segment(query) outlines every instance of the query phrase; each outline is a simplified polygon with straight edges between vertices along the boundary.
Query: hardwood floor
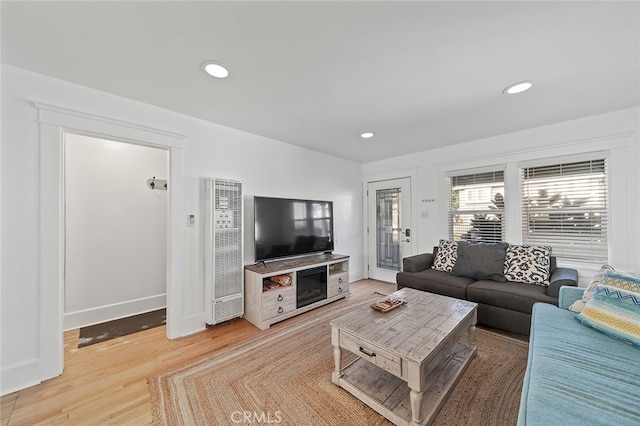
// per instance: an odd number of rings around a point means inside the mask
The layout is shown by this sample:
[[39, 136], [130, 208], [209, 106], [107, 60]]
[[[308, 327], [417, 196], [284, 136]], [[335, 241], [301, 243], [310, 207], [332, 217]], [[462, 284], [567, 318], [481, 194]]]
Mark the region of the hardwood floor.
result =
[[[150, 424], [152, 420], [150, 395], [146, 378], [196, 358], [260, 334], [260, 330], [243, 319], [235, 319], [209, 328], [202, 332], [175, 340], [167, 340], [164, 326], [77, 349], [79, 330], [67, 331], [64, 336], [65, 362], [64, 373], [60, 376], [37, 385], [1, 398], [2, 425], [73, 424], [106, 424], [131, 425]], [[373, 280], [362, 280], [349, 285], [352, 295], [374, 292], [388, 294], [396, 290], [396, 285]]]

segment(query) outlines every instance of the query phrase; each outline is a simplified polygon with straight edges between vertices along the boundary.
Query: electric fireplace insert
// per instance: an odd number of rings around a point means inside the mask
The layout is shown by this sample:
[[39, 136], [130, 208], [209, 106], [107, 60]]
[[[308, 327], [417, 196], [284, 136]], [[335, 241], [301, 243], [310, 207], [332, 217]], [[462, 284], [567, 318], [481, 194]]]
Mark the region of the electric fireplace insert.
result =
[[298, 271], [297, 274], [296, 294], [297, 298], [297, 309], [327, 298], [327, 268], [324, 266]]

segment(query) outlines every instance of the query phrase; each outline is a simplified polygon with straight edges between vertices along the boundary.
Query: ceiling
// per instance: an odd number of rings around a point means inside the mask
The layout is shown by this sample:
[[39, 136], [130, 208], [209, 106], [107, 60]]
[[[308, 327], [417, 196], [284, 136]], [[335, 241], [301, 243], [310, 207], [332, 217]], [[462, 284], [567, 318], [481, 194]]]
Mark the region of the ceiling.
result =
[[[299, 1], [217, 2], [213, 1], [73, 2], [2, 2], [2, 62], [202, 119], [362, 163], [369, 162], [640, 105], [640, 2], [499, 2]], [[222, 80], [205, 75], [200, 66], [209, 59], [227, 64], [231, 76]], [[517, 95], [503, 95], [506, 85], [529, 79], [536, 84], [530, 91]], [[367, 130], [376, 134], [366, 141], [358, 136]]]

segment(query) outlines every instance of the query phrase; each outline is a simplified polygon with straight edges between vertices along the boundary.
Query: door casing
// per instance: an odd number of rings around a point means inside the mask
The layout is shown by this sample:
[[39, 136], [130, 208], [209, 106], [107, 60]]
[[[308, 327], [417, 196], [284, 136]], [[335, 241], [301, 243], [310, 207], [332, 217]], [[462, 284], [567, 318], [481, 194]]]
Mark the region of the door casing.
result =
[[179, 219], [183, 210], [183, 147], [186, 136], [50, 105], [33, 103], [38, 112], [38, 120], [40, 131], [40, 243], [39, 282], [40, 310], [39, 335], [39, 380], [43, 381], [61, 375], [64, 367], [63, 327], [64, 245], [64, 163], [64, 139], [66, 131], [165, 149], [169, 150], [169, 179], [172, 183], [169, 195], [167, 222], [167, 338], [176, 338], [189, 333], [183, 322], [181, 284], [184, 259], [182, 223]]

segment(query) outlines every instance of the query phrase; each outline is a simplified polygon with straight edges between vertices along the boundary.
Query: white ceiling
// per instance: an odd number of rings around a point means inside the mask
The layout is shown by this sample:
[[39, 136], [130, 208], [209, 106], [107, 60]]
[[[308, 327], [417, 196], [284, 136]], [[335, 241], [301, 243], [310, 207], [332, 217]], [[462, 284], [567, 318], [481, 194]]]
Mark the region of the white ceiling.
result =
[[[2, 2], [2, 62], [263, 136], [364, 163], [567, 120], [640, 105], [640, 2], [400, 2], [396, 1], [356, 2], [212, 2], [114, 2]], [[218, 60], [229, 67], [232, 75], [224, 80], [212, 79], [199, 68], [207, 60]], [[536, 83], [533, 89], [515, 97], [501, 94], [508, 84], [529, 79]], [[376, 132], [373, 139], [361, 140], [359, 134], [365, 131]]]

